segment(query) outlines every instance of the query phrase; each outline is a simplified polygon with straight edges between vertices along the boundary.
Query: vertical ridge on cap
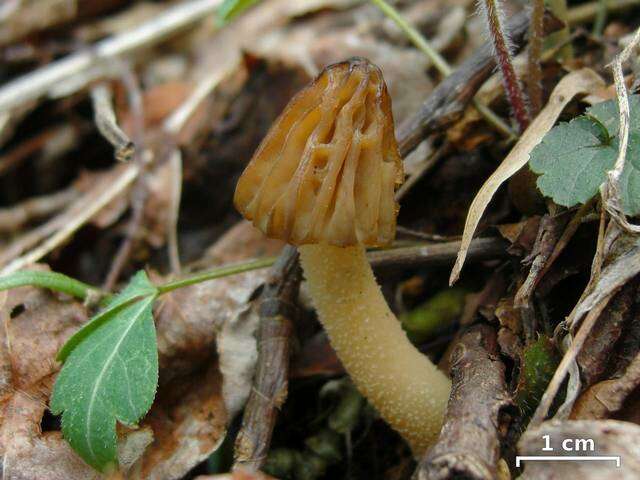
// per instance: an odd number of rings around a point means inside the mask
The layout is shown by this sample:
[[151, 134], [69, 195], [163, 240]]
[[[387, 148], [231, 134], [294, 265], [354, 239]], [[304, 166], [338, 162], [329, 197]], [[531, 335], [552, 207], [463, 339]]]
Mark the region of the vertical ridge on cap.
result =
[[295, 245], [323, 243], [339, 246], [358, 245], [375, 246], [389, 244], [394, 238], [398, 207], [393, 195], [403, 178], [402, 163], [394, 134], [391, 102], [380, 70], [366, 59], [354, 59], [326, 67], [316, 79], [293, 98], [271, 128], [238, 181], [234, 199], [235, 206], [243, 215], [268, 236], [281, 239]]

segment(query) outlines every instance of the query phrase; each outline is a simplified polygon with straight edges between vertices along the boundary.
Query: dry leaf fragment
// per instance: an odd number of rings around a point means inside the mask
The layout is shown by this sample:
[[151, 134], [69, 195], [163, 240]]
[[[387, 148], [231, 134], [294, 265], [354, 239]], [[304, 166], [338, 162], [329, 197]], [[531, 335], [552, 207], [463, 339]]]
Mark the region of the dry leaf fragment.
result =
[[590, 93], [604, 84], [603, 80], [591, 69], [584, 68], [567, 74], [557, 85], [553, 91], [549, 100], [545, 107], [527, 129], [513, 148], [497, 169], [484, 184], [476, 196], [470, 207], [465, 224], [461, 247], [450, 277], [449, 284], [455, 283], [459, 277], [472, 238], [483, 214], [493, 196], [501, 185], [527, 163], [531, 151], [540, 141], [553, 125], [564, 108], [573, 97], [581, 93]]

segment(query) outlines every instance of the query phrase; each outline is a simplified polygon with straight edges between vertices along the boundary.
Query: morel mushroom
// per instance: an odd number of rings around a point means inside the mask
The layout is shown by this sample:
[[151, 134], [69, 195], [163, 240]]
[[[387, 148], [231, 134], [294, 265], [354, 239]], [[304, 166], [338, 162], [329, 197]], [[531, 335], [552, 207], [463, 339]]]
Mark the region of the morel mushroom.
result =
[[397, 149], [390, 99], [380, 70], [365, 59], [356, 59], [329, 66], [308, 86], [294, 97], [274, 124], [239, 180], [234, 200], [237, 209], [267, 235], [298, 246], [302, 265], [314, 306], [336, 352], [355, 384], [386, 421], [408, 441], [417, 455], [435, 441], [439, 432], [450, 389], [449, 379], [410, 343], [396, 318], [387, 305], [365, 255], [365, 246], [385, 246], [394, 240], [398, 207], [393, 194], [403, 180], [402, 161]]

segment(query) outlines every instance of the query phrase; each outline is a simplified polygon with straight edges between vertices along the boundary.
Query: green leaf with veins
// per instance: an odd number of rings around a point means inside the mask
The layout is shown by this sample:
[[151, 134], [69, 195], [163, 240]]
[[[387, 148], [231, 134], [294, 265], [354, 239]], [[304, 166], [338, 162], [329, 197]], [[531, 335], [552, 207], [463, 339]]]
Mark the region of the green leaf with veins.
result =
[[145, 273], [141, 271], [132, 277], [128, 285], [117, 295], [108, 300], [104, 308], [88, 323], [68, 340], [58, 353], [56, 359], [59, 361], [64, 362], [73, 349], [86, 337], [105, 322], [110, 319], [119, 311], [137, 300], [151, 295], [156, 296], [158, 292], [157, 288], [150, 283]]
[[[552, 198], [557, 204], [569, 207], [585, 202], [598, 193], [600, 185], [606, 180], [606, 173], [613, 168], [618, 154], [618, 110], [616, 101], [606, 101], [589, 108], [585, 116], [578, 117], [567, 123], [563, 123], [553, 128], [531, 152], [529, 163], [531, 170], [540, 175], [537, 184], [543, 194]], [[632, 216], [640, 214], [640, 100], [637, 95], [630, 97], [631, 112], [630, 133], [625, 168], [620, 179], [622, 205], [625, 213]]]
[[122, 292], [113, 298], [101, 313], [69, 340], [72, 346], [63, 348], [66, 361], [56, 380], [50, 404], [53, 414], [62, 414], [62, 431], [65, 438], [79, 455], [90, 465], [100, 471], [105, 472], [117, 467], [116, 421], [133, 427], [147, 412], [154, 401], [158, 378], [158, 360], [156, 334], [152, 313], [152, 305], [157, 295], [157, 291], [144, 272], [138, 272]]

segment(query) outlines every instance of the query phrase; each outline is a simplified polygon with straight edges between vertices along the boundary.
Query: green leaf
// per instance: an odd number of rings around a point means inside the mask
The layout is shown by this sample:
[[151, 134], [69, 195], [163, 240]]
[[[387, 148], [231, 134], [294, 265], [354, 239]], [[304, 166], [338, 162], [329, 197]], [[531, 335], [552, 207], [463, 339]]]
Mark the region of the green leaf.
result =
[[66, 361], [56, 380], [50, 405], [53, 414], [62, 414], [62, 431], [65, 438], [79, 455], [91, 466], [104, 473], [117, 466], [116, 421], [133, 426], [145, 415], [153, 403], [158, 382], [158, 360], [156, 334], [152, 314], [152, 305], [158, 293], [143, 272], [139, 272], [122, 292], [111, 300], [105, 309], [69, 341], [74, 343], [65, 352]]
[[227, 22], [235, 17], [259, 1], [260, 0], [225, 0], [219, 8], [217, 13], [219, 20], [223, 22]]
[[[610, 136], [614, 137], [618, 135], [619, 123], [619, 110], [616, 100], [610, 100], [593, 105], [587, 109], [586, 114], [597, 118], [604, 126], [608, 131]], [[640, 95], [629, 95], [630, 117], [630, 129], [631, 131], [640, 129]]]
[[158, 291], [156, 287], [150, 283], [145, 273], [140, 270], [131, 280], [124, 290], [109, 300], [102, 311], [97, 314], [93, 319], [71, 337], [65, 344], [58, 353], [56, 359], [61, 362], [64, 362], [74, 348], [85, 338], [119, 311], [134, 302], [144, 297], [157, 295]]
[[80, 299], [85, 299], [92, 294], [100, 292], [97, 289], [65, 275], [56, 272], [46, 271], [34, 271], [25, 270], [18, 271], [0, 278], [0, 291], [25, 286], [32, 286], [45, 288], [67, 294]]
[[[552, 198], [557, 204], [569, 207], [586, 202], [598, 193], [600, 187], [606, 179], [606, 173], [613, 168], [618, 154], [618, 110], [616, 101], [606, 101], [589, 108], [585, 116], [578, 117], [567, 123], [563, 123], [553, 128], [531, 152], [529, 163], [531, 170], [540, 175], [537, 184], [543, 194]], [[632, 216], [640, 214], [640, 97], [630, 96], [631, 113], [630, 132], [625, 168], [620, 180], [622, 204], [625, 213]]]

